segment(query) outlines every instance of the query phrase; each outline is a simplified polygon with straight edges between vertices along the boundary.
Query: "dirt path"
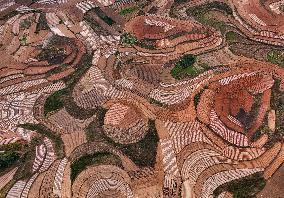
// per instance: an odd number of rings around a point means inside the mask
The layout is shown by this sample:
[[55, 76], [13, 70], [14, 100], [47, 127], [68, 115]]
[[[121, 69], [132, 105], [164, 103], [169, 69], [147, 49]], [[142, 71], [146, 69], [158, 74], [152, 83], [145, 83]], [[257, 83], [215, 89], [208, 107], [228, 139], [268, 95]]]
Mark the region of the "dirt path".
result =
[[284, 175], [284, 164], [282, 164], [282, 165], [276, 172], [271, 179], [268, 180], [264, 189], [259, 193], [258, 192], [257, 198], [283, 198], [284, 196], [284, 187], [283, 189], [284, 183], [284, 179], [283, 181]]

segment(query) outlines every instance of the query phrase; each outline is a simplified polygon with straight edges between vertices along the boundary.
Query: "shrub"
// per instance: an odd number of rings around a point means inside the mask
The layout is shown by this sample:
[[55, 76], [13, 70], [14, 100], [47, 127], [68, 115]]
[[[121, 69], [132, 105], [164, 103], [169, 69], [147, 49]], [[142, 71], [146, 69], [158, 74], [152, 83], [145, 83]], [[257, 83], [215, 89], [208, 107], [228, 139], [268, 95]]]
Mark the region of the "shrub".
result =
[[103, 122], [102, 118], [104, 117], [102, 112], [101, 116], [98, 115], [97, 117], [102, 117], [100, 118], [90, 124], [86, 131], [86, 134], [88, 141], [101, 141], [106, 143], [120, 150], [130, 158], [136, 165], [144, 167], [145, 166], [154, 166], [156, 161], [157, 143], [158, 145], [159, 138], [156, 129], [154, 120], [150, 120], [148, 124], [149, 128], [147, 133], [143, 139], [136, 143], [128, 144], [127, 145], [121, 144], [115, 142], [110, 138], [106, 136], [103, 130], [102, 125], [103, 127]]
[[275, 64], [280, 65], [278, 66], [284, 67], [284, 51], [281, 51], [274, 50], [270, 51], [267, 55], [267, 60], [272, 63]]
[[233, 42], [235, 42], [237, 40], [238, 34], [232, 31], [231, 31], [227, 33], [226, 34], [226, 41], [230, 43]]
[[149, 100], [150, 104], [153, 104], [160, 107], [167, 107], [167, 105], [162, 103], [162, 102], [159, 101], [153, 98], [150, 98]]
[[31, 26], [34, 21], [34, 18], [30, 16], [30, 17], [27, 18], [22, 21], [21, 20], [20, 27], [22, 29], [27, 29]]
[[15, 151], [7, 151], [3, 153], [0, 153], [0, 172], [1, 172], [12, 165], [20, 159], [20, 154]]
[[85, 169], [88, 167], [86, 166], [105, 164], [110, 164], [122, 167], [122, 164], [119, 158], [115, 155], [111, 153], [105, 152], [98, 152], [96, 153], [91, 155], [87, 155], [83, 156], [76, 160], [71, 164], [71, 173], [70, 177], [73, 182], [77, 175]]
[[281, 134], [283, 137], [284, 133], [284, 97], [283, 93], [279, 90], [280, 82], [280, 80], [276, 79], [275, 78], [275, 82], [272, 88], [271, 103], [271, 108], [275, 110], [276, 116], [276, 131], [274, 132]]
[[47, 60], [49, 64], [61, 64], [64, 60], [66, 56], [65, 53], [64, 49], [63, 48], [47, 47], [49, 48], [44, 48], [41, 52], [37, 57], [40, 60]]
[[67, 90], [66, 89], [62, 89], [62, 90], [57, 91], [53, 93], [53, 94], [48, 97], [44, 105], [44, 114], [46, 115], [50, 112], [63, 108], [64, 104], [62, 98], [63, 96], [67, 94]]
[[100, 18], [106, 23], [111, 26], [111, 25], [115, 24], [115, 21], [113, 20], [109, 17], [98, 7], [96, 7], [95, 9], [94, 7], [94, 12], [96, 13], [99, 18]]
[[135, 7], [130, 7], [122, 9], [119, 13], [120, 15], [125, 16], [125, 15], [133, 13], [138, 10], [138, 7], [134, 6]]
[[63, 145], [64, 145], [60, 135], [58, 134], [57, 134], [46, 127], [44, 125], [40, 124], [25, 123], [18, 126], [20, 127], [31, 130], [35, 131], [42, 135], [46, 136], [51, 139], [54, 144], [54, 148], [55, 152], [58, 157], [63, 157], [64, 155], [64, 150]]
[[181, 79], [188, 76], [192, 76], [192, 77], [197, 75], [201, 72], [195, 67], [193, 67], [193, 65], [196, 61], [196, 57], [195, 56], [190, 54], [186, 54], [177, 62], [175, 66], [171, 71], [171, 75], [176, 79]]
[[28, 41], [27, 40], [27, 36], [25, 33], [23, 36], [19, 38], [20, 43], [22, 46], [26, 46]]
[[47, 21], [43, 13], [41, 13], [39, 19], [39, 20], [36, 27], [36, 33], [37, 33], [42, 30], [48, 30], [49, 28], [48, 23], [47, 25]]
[[136, 143], [125, 145], [117, 145], [117, 147], [121, 149], [133, 162], [139, 166], [143, 167], [148, 166], [154, 167], [156, 161], [157, 147], [159, 139], [155, 125], [155, 122], [152, 120], [150, 120], [148, 125], [149, 127], [148, 133], [146, 135], [143, 139]]
[[86, 137], [89, 142], [96, 141], [106, 140], [109, 137], [106, 137], [103, 131], [102, 125], [103, 126], [104, 124], [104, 118], [107, 110], [103, 108], [99, 107], [98, 107], [96, 112], [96, 116], [94, 121], [90, 123], [90, 124], [85, 131], [86, 135]]
[[139, 40], [133, 35], [129, 33], [126, 33], [121, 36], [121, 43], [125, 45], [136, 45], [142, 48], [149, 49], [155, 49], [155, 40], [149, 39], [145, 39]]
[[255, 173], [255, 174], [248, 176], [247, 177], [232, 181], [223, 185], [219, 187], [214, 191], [214, 195], [216, 196], [222, 192], [224, 191], [228, 191], [232, 193], [233, 194], [233, 198], [254, 198], [257, 193], [261, 191], [264, 187], [266, 183], [265, 179], [263, 177], [262, 173]]
[[196, 110], [199, 103], [200, 98], [205, 89], [202, 89], [201, 91], [194, 96], [194, 104]]
[[138, 43], [138, 39], [136, 37], [129, 33], [126, 33], [122, 35], [121, 38], [121, 42], [122, 44], [131, 45], [136, 45]]

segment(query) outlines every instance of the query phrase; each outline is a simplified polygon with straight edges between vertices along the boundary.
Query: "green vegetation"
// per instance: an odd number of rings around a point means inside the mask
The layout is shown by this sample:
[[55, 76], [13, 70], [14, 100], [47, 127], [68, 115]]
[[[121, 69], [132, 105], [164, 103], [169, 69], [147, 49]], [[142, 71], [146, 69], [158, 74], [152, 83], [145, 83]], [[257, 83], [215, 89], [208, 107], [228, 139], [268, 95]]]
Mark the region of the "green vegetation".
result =
[[138, 9], [138, 7], [134, 6], [132, 7], [128, 7], [123, 9], [118, 13], [123, 16], [124, 16], [128, 14], [131, 14], [137, 11]]
[[260, 135], [267, 134], [271, 133], [271, 131], [268, 126], [267, 123], [267, 115], [266, 117], [263, 121], [263, 124], [262, 125], [255, 133], [251, 138], [251, 141], [254, 142], [262, 136]]
[[138, 39], [133, 35], [129, 33], [126, 33], [122, 35], [121, 38], [121, 43], [127, 45], [137, 45], [138, 41]]
[[284, 67], [284, 51], [273, 50], [271, 51], [267, 54], [267, 60], [272, 63], [275, 64], [280, 65], [278, 66]]
[[224, 3], [214, 1], [214, 2], [209, 3], [201, 6], [192, 7], [187, 10], [187, 14], [193, 16], [196, 20], [205, 25], [211, 26], [212, 27], [222, 32], [222, 33], [226, 32], [227, 26], [227, 24], [223, 21], [218, 20], [210, 17], [208, 17], [208, 11], [213, 10], [219, 10], [223, 12], [228, 15], [232, 15], [233, 13], [232, 9], [226, 4]]
[[70, 75], [66, 77], [63, 79], [65, 82], [70, 92], [70, 94], [76, 84], [81, 78], [81, 76], [83, 76], [92, 65], [92, 55], [90, 54], [84, 54], [81, 59], [79, 63], [74, 67], [76, 67], [76, 71]]
[[96, 13], [99, 18], [100, 18], [106, 23], [111, 26], [111, 25], [115, 24], [115, 21], [113, 20], [108, 16], [98, 7], [97, 7], [93, 9], [95, 13]]
[[271, 109], [274, 109], [276, 114], [276, 128], [274, 134], [273, 132], [265, 146], [267, 147], [271, 147], [275, 142], [282, 141], [284, 136], [284, 97], [283, 93], [279, 90], [280, 82], [280, 80], [276, 79], [275, 78], [275, 82], [272, 88], [271, 103]]
[[77, 82], [81, 79], [80, 77], [91, 67], [92, 57], [92, 56], [88, 54], [84, 54], [80, 61], [78, 65], [76, 65], [76, 71], [63, 79], [66, 84], [66, 88], [53, 93], [53, 94], [48, 97], [45, 103], [44, 108], [44, 112], [45, 116], [50, 112], [55, 111], [64, 107], [69, 114], [75, 118], [80, 119], [85, 119], [90, 117], [95, 113], [96, 109], [96, 107], [93, 108], [95, 109], [84, 109], [78, 106], [74, 101], [71, 94], [74, 87]]
[[[19, 167], [14, 177], [15, 180], [24, 179], [29, 178], [32, 174], [32, 167], [35, 154], [35, 149], [36, 145], [38, 145], [42, 142], [42, 138], [35, 136], [27, 145], [27, 143], [23, 141], [1, 146], [0, 151], [5, 151], [2, 153], [0, 153], [1, 158], [0, 163], [0, 172], [4, 172], [3, 174], [7, 171], [11, 170], [17, 166]], [[5, 190], [0, 192], [3, 195]]]
[[18, 162], [19, 162], [20, 159], [23, 153], [24, 147], [23, 149], [23, 145], [17, 142], [6, 145], [1, 145], [0, 148], [0, 172], [1, 172], [12, 166]]
[[206, 88], [203, 89], [198, 93], [194, 96], [194, 102], [195, 108], [196, 110], [201, 96], [204, 91]]
[[140, 40], [138, 43], [138, 46], [142, 48], [149, 49], [151, 50], [152, 48], [152, 50], [155, 49], [155, 41], [151, 39], [142, 39], [144, 40]]
[[29, 26], [31, 26], [33, 22], [35, 22], [33, 17], [31, 16], [30, 16], [25, 19], [21, 21], [20, 25], [20, 29], [27, 29], [31, 27]]
[[22, 46], [26, 46], [28, 41], [27, 40], [27, 36], [25, 33], [23, 36], [19, 38], [20, 43]]
[[149, 129], [146, 135], [143, 139], [136, 143], [125, 145], [118, 145], [117, 143], [117, 147], [125, 153], [133, 162], [139, 166], [143, 167], [147, 166], [154, 167], [156, 161], [157, 147], [159, 139], [155, 125], [155, 122], [151, 119], [148, 124], [149, 125]]
[[[84, 109], [78, 106], [74, 101], [71, 95], [73, 89], [75, 85], [80, 79], [81, 76], [91, 67], [92, 57], [92, 56], [88, 54], [84, 54], [81, 59], [78, 65], [74, 66], [76, 67], [76, 71], [63, 79], [66, 84], [66, 88], [55, 92], [48, 97], [44, 105], [44, 111], [45, 117], [49, 113], [60, 109], [64, 107], [70, 115], [78, 119], [85, 119], [90, 117], [95, 113], [95, 109]], [[59, 69], [63, 67], [63, 66], [59, 68]]]
[[216, 189], [214, 192], [215, 197], [217, 197], [217, 195], [224, 191], [228, 191], [232, 193], [233, 194], [233, 198], [253, 198], [257, 197], [255, 195], [263, 189], [266, 183], [265, 179], [263, 177], [262, 173], [255, 173], [255, 174], [236, 180], [233, 181], [223, 185]]
[[20, 154], [15, 151], [5, 151], [4, 153], [0, 153], [0, 172], [1, 172], [12, 165], [20, 159]]
[[91, 12], [87, 12], [84, 16], [84, 21], [86, 21], [86, 22], [97, 34], [101, 35], [105, 35], [105, 36], [109, 34], [109, 32], [105, 29], [102, 27], [101, 26], [101, 25], [94, 20], [93, 15]]
[[44, 48], [37, 57], [38, 60], [43, 61], [41, 60], [46, 60], [51, 64], [59, 64], [63, 62], [65, 58], [66, 57], [64, 48], [57, 48], [53, 46], [52, 47]]
[[120, 166], [118, 167], [123, 167], [121, 162], [120, 158], [115, 155], [111, 153], [105, 152], [100, 152], [89, 155], [86, 155], [81, 157], [73, 162], [71, 165], [71, 175], [70, 175], [72, 183], [76, 177], [77, 176], [78, 176], [80, 172], [81, 172], [88, 167], [87, 166], [104, 164], [113, 165]]
[[230, 31], [226, 33], [226, 41], [230, 43], [238, 41], [237, 40], [239, 35], [236, 33], [232, 31]]
[[10, 12], [9, 12], [5, 15], [4, 16], [2, 15], [6, 12], [3, 12], [3, 14], [1, 14], [0, 19], [0, 21], [6, 21], [11, 18], [19, 14], [19, 12], [15, 10], [14, 10]]
[[121, 36], [121, 43], [125, 45], [136, 45], [142, 48], [149, 49], [155, 49], [155, 44], [153, 40], [149, 39], [138, 40], [135, 36], [129, 33], [126, 33]]
[[190, 54], [185, 54], [185, 56], [184, 54], [178, 62], [177, 65], [178, 65], [183, 69], [189, 68], [187, 67], [193, 65], [196, 61], [196, 57], [194, 55]]
[[96, 115], [95, 120], [91, 123], [90, 124], [85, 131], [87, 140], [88, 142], [97, 141], [102, 141], [107, 137], [104, 135], [102, 126], [104, 125], [104, 118], [107, 111], [107, 110], [101, 107], [98, 107], [96, 110]]
[[159, 101], [153, 98], [150, 98], [149, 100], [150, 104], [152, 104], [156, 105], [160, 107], [167, 107], [167, 105], [162, 103]]
[[182, 56], [180, 60], [176, 63], [175, 67], [171, 70], [171, 75], [176, 79], [181, 79], [188, 76], [195, 76], [199, 74], [200, 72], [197, 68], [192, 65], [196, 62], [196, 58], [194, 55], [190, 54], [185, 54], [187, 55]]
[[202, 13], [202, 14], [209, 11], [210, 10], [218, 10], [222, 11], [228, 15], [233, 15], [233, 11], [230, 7], [230, 6], [225, 3], [220, 2], [216, 1], [215, 1], [213, 2], [212, 2], [205, 4], [204, 5], [191, 8], [190, 9], [194, 15], [196, 15], [200, 13]]
[[0, 145], [0, 151], [17, 151], [21, 150], [21, 144], [17, 142], [13, 143], [12, 143], [5, 145]]
[[62, 90], [57, 91], [50, 95], [47, 99], [44, 105], [44, 112], [45, 116], [49, 113], [56, 110], [63, 108], [64, 104], [61, 98], [63, 98], [61, 97], [68, 94], [68, 93], [66, 89], [62, 89]]
[[185, 3], [189, 0], [174, 0], [174, 3], [178, 4]]
[[56, 155], [60, 158], [64, 156], [64, 150], [63, 145], [64, 145], [60, 135], [52, 131], [45, 126], [41, 124], [39, 124], [25, 123], [25, 124], [18, 125], [23, 128], [35, 131], [40, 134], [44, 136], [46, 136], [51, 139], [54, 144], [54, 148]]
[[16, 182], [15, 178], [14, 180], [13, 178], [9, 183], [0, 190], [0, 198], [6, 198], [6, 196], [9, 191], [13, 186]]
[[124, 144], [115, 143], [112, 139], [106, 136], [102, 128], [104, 119], [105, 111], [107, 110], [102, 109], [97, 115], [97, 120], [91, 123], [87, 129], [86, 132], [87, 140], [90, 141], [99, 141], [104, 142], [120, 150], [128, 156], [133, 162], [139, 166], [149, 166], [153, 167], [155, 164], [156, 160], [156, 156], [157, 144], [159, 140], [157, 132], [155, 126], [155, 122], [151, 119], [148, 124], [149, 128], [149, 129], [146, 135], [143, 139], [136, 143], [124, 145]]

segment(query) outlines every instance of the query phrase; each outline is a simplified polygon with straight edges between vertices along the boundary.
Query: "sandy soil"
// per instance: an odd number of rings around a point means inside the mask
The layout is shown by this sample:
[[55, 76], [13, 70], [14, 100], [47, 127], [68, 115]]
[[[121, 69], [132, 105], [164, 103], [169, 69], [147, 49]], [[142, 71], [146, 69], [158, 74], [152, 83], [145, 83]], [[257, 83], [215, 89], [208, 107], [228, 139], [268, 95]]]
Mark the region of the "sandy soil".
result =
[[283, 189], [284, 183], [284, 179], [283, 181], [284, 175], [284, 164], [282, 164], [282, 165], [276, 172], [272, 177], [272, 178], [268, 180], [266, 185], [264, 189], [259, 193], [258, 192], [257, 198], [283, 198], [284, 196], [284, 187]]

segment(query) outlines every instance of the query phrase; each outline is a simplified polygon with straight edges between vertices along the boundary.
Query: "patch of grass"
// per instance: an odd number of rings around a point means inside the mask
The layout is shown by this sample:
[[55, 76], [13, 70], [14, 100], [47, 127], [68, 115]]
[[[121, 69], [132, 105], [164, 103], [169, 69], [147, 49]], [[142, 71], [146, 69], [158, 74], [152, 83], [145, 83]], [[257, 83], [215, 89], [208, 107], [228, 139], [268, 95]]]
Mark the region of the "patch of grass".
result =
[[68, 94], [67, 90], [66, 89], [62, 89], [62, 90], [57, 91], [50, 95], [47, 99], [44, 105], [44, 112], [45, 116], [49, 113], [56, 110], [63, 108], [64, 104], [62, 98], [63, 96]]
[[278, 134], [283, 137], [284, 135], [284, 97], [283, 93], [279, 90], [280, 82], [280, 80], [276, 79], [275, 78], [275, 82], [272, 88], [271, 103], [271, 108], [275, 110], [276, 116], [276, 127], [274, 135]]
[[14, 142], [16, 143], [12, 143], [5, 145], [1, 145], [0, 148], [0, 173], [11, 167], [16, 165], [20, 163], [21, 159], [25, 154], [27, 145], [23, 142], [22, 143], [18, 142]]
[[149, 100], [150, 104], [153, 104], [160, 107], [167, 107], [167, 105], [162, 103], [159, 101], [153, 98], [150, 98]]
[[29, 178], [32, 174], [32, 168], [33, 162], [35, 155], [35, 149], [36, 145], [39, 145], [42, 141], [40, 137], [36, 136], [28, 143], [24, 142], [25, 141], [20, 141], [6, 145], [2, 145], [0, 149], [0, 150], [5, 152], [0, 154], [0, 165], [1, 169], [0, 171], [4, 173], [16, 167], [19, 167], [14, 177], [16, 180]]
[[139, 40], [133, 35], [129, 33], [126, 33], [121, 36], [121, 44], [126, 45], [136, 45], [142, 48], [149, 49], [155, 49], [155, 44], [154, 40], [148, 39]]
[[232, 193], [233, 194], [233, 198], [255, 198], [255, 195], [263, 189], [266, 184], [266, 182], [264, 178], [263, 177], [262, 173], [256, 173], [254, 174], [241, 179], [230, 182], [221, 186], [214, 191], [214, 195], [216, 196], [222, 192], [224, 191], [228, 191]]
[[122, 9], [119, 13], [119, 15], [123, 16], [134, 13], [135, 12], [138, 10], [138, 7], [134, 6], [133, 7], [129, 7]]
[[21, 150], [21, 144], [18, 142], [14, 142], [16, 143], [12, 143], [4, 145], [0, 145], [0, 151], [17, 151]]
[[237, 41], [238, 35], [238, 34], [232, 31], [230, 31], [226, 33], [226, 41], [230, 43], [235, 42]]
[[122, 35], [121, 38], [121, 43], [127, 45], [137, 45], [138, 41], [138, 39], [133, 35], [129, 33], [126, 33]]
[[18, 152], [14, 151], [5, 151], [4, 153], [0, 153], [0, 172], [4, 171], [7, 168], [11, 166], [15, 163], [20, 159], [20, 154]]
[[90, 117], [95, 113], [96, 109], [97, 108], [91, 109], [84, 109], [78, 106], [74, 101], [72, 97], [72, 92], [75, 86], [81, 78], [82, 75], [86, 73], [87, 70], [91, 67], [92, 63], [92, 56], [88, 54], [84, 54], [78, 65], [76, 67], [76, 71], [63, 79], [66, 84], [66, 88], [55, 92], [48, 97], [44, 106], [44, 112], [45, 116], [50, 112], [55, 111], [64, 107], [69, 114], [78, 119], [85, 119]]
[[115, 21], [113, 20], [108, 16], [98, 7], [97, 7], [93, 9], [95, 13], [96, 13], [99, 18], [100, 18], [106, 23], [111, 26], [111, 25], [115, 24]]
[[144, 40], [140, 40], [137, 44], [139, 47], [152, 50], [155, 49], [155, 41], [151, 39], [142, 39]]
[[213, 10], [218, 10], [222, 11], [228, 15], [232, 15], [233, 11], [232, 10], [227, 4], [221, 2], [217, 2], [215, 1], [210, 3], [202, 5], [203, 6], [198, 6], [190, 8], [186, 11], [188, 15], [189, 15], [193, 16], [196, 20], [205, 25], [211, 26], [212, 27], [218, 30], [223, 33], [226, 32], [227, 26], [225, 22], [214, 19], [207, 16], [208, 11]]
[[199, 13], [204, 13], [209, 11], [210, 10], [219, 10], [224, 12], [228, 15], [233, 15], [233, 11], [230, 7], [230, 6], [225, 3], [216, 1], [212, 2], [211, 2], [203, 5], [190, 8], [189, 11], [195, 15], [197, 15]]
[[194, 96], [194, 102], [195, 108], [196, 110], [201, 96], [205, 89], [202, 89], [199, 93]]
[[34, 21], [34, 18], [30, 16], [31, 17], [28, 17], [20, 22], [20, 29], [26, 29], [30, 28], [30, 27]]
[[93, 13], [89, 12], [87, 12], [84, 16], [84, 20], [97, 34], [107, 36], [109, 34], [107, 30], [105, 30], [102, 26], [101, 28], [100, 24], [95, 21], [93, 17]]
[[92, 55], [90, 54], [84, 54], [81, 59], [77, 66], [76, 67], [76, 71], [70, 75], [66, 77], [63, 79], [70, 91], [73, 89], [76, 84], [77, 83], [78, 83], [81, 78], [87, 71], [92, 65]]
[[104, 125], [104, 117], [107, 111], [106, 109], [99, 107], [96, 111], [96, 115], [95, 120], [91, 123], [90, 124], [85, 131], [87, 140], [88, 142], [97, 141], [102, 141], [105, 139], [105, 135], [104, 135], [102, 126]]
[[14, 179], [17, 180], [30, 178], [33, 175], [32, 168], [35, 156], [36, 150], [36, 146], [41, 144], [43, 143], [43, 139], [41, 135], [36, 135], [36, 136], [32, 138], [32, 139], [29, 143], [24, 145], [24, 153], [20, 160], [19, 165], [19, 167], [15, 174]]
[[9, 180], [9, 183], [0, 190], [0, 198], [6, 198], [6, 196], [9, 191], [13, 186], [16, 182], [15, 178], [14, 180], [13, 178], [10, 182]]
[[37, 59], [42, 60], [46, 60], [51, 64], [60, 64], [64, 61], [65, 57], [66, 57], [65, 52], [63, 48], [58, 48], [51, 46], [53, 47], [44, 48], [37, 57]]
[[181, 79], [188, 76], [195, 76], [198, 72], [196, 68], [192, 66], [189, 67], [184, 69], [180, 65], [176, 65], [171, 71], [171, 75], [176, 79]]
[[144, 138], [143, 139], [136, 143], [125, 145], [118, 145], [117, 143], [117, 147], [121, 150], [137, 165], [141, 167], [146, 167], [151, 166], [149, 167], [154, 167], [156, 161], [157, 147], [159, 139], [155, 125], [155, 121], [151, 120], [149, 122], [149, 128], [148, 132]]
[[171, 75], [176, 79], [181, 79], [185, 77], [189, 76], [193, 77], [197, 75], [201, 72], [198, 68], [197, 68], [192, 65], [196, 62], [196, 58], [195, 56], [190, 54], [186, 54], [177, 62], [175, 66], [171, 71]]
[[27, 40], [27, 36], [25, 33], [23, 36], [19, 38], [20, 43], [22, 46], [26, 46], [28, 41]]
[[278, 66], [284, 67], [284, 51], [281, 51], [274, 50], [270, 51], [267, 55], [267, 60], [272, 63], [275, 64], [280, 65]]
[[46, 18], [43, 13], [41, 13], [39, 19], [39, 20], [36, 27], [36, 33], [37, 33], [42, 30], [48, 30], [49, 28], [49, 26], [48, 26]]
[[151, 119], [148, 124], [149, 125], [149, 129], [146, 135], [143, 139], [136, 143], [128, 144], [127, 145], [121, 144], [115, 142], [110, 138], [105, 135], [103, 129], [102, 130], [104, 114], [103, 115], [103, 111], [100, 117], [102, 117], [97, 119], [101, 121], [92, 122], [86, 131], [86, 134], [88, 141], [99, 141], [104, 142], [120, 150], [130, 158], [137, 165], [142, 167], [146, 167], [149, 166], [154, 167], [156, 160], [157, 145], [159, 140], [159, 139], [155, 125], [155, 122]]
[[40, 134], [44, 136], [47, 136], [54, 144], [54, 148], [56, 155], [60, 158], [64, 156], [64, 149], [63, 147], [64, 145], [60, 135], [53, 132], [45, 126], [41, 124], [39, 124], [25, 123], [18, 126], [20, 127], [31, 130], [35, 131]]
[[87, 155], [83, 156], [76, 160], [71, 164], [71, 174], [70, 176], [72, 183], [76, 177], [85, 169], [89, 166], [94, 165], [106, 164], [111, 165], [115, 165], [123, 168], [120, 158], [113, 154], [106, 152], [98, 152], [91, 155]]

